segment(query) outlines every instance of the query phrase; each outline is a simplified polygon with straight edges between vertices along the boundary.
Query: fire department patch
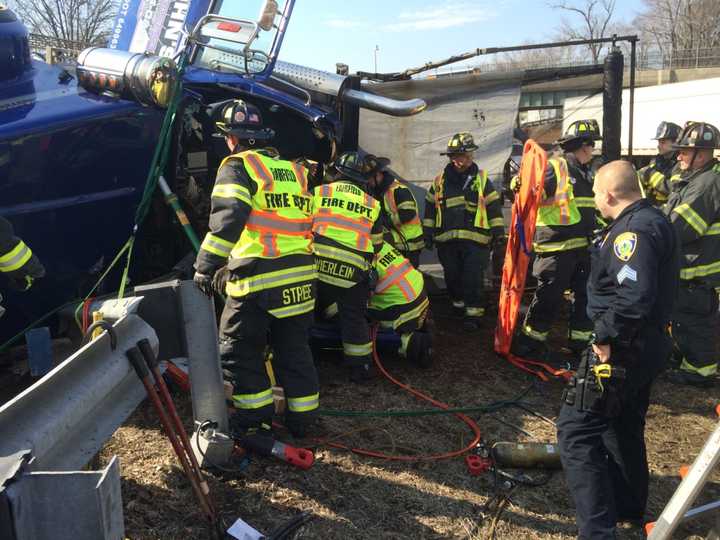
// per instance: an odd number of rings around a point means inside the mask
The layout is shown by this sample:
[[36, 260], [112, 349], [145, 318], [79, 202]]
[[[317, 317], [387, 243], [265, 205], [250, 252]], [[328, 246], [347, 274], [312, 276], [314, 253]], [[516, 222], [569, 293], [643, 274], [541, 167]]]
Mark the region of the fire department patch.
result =
[[614, 241], [614, 252], [617, 258], [624, 262], [628, 262], [636, 250], [637, 244], [637, 235], [632, 232], [624, 232], [616, 237]]

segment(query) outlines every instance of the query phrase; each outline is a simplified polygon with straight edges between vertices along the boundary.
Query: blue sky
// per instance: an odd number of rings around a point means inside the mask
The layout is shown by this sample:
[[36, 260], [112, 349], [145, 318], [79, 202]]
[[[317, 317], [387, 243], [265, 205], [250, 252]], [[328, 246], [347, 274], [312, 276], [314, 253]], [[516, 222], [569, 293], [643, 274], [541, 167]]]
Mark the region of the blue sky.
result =
[[[334, 72], [336, 62], [348, 63], [351, 71], [374, 71], [374, 48], [378, 46], [378, 70], [382, 72], [397, 71], [481, 47], [505, 46], [553, 40], [562, 14], [550, 8], [544, 0], [297, 0], [280, 55], [280, 59]], [[642, 0], [617, 0], [614, 21], [629, 24], [642, 6]], [[576, 5], [583, 5], [585, 0], [577, 0]]]

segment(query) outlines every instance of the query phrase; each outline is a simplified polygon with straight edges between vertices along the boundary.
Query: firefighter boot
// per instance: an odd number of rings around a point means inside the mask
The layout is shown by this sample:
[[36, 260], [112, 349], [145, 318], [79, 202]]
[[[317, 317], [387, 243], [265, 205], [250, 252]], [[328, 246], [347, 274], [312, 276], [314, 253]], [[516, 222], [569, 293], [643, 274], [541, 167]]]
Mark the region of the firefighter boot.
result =
[[401, 340], [405, 346], [401, 346], [400, 354], [408, 359], [412, 363], [422, 368], [429, 368], [432, 364], [432, 336], [429, 332], [416, 331], [411, 333], [402, 335]]

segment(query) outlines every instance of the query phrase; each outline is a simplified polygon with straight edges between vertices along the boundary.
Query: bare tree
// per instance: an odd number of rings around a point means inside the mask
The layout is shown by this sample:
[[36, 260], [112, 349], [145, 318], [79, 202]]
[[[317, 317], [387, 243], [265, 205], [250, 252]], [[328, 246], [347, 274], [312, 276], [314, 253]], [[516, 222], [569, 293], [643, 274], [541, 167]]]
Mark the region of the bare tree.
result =
[[699, 49], [720, 47], [720, 3], [716, 0], [644, 0], [644, 9], [634, 22], [644, 35], [651, 39], [663, 53], [675, 55], [678, 51], [695, 50]]
[[27, 26], [31, 32], [53, 37], [59, 40], [65, 40], [78, 43], [82, 46], [88, 46], [102, 43], [107, 37], [110, 26], [117, 12], [116, 0], [13, 0], [12, 7]]
[[[548, 4], [554, 9], [565, 11], [570, 14], [575, 21], [580, 20], [579, 24], [563, 17], [561, 22], [560, 33], [562, 39], [597, 39], [607, 37], [611, 28], [611, 22], [617, 0], [586, 0], [578, 7], [577, 3], [566, 0], [556, 3]], [[604, 44], [588, 44], [587, 47], [594, 63], [599, 63]]]

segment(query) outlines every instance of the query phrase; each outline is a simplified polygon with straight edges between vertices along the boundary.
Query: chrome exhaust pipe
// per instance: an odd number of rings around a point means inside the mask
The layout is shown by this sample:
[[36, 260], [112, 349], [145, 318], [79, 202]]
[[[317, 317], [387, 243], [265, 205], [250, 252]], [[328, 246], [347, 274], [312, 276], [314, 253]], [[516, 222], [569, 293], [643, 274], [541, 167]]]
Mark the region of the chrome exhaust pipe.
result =
[[347, 88], [348, 77], [292, 63], [277, 61], [273, 71], [273, 76], [309, 91], [335, 96], [342, 101], [354, 104], [367, 109], [386, 114], [399, 117], [415, 115], [425, 110], [428, 106], [424, 100], [417, 98], [406, 100], [398, 100], [377, 95], [366, 91]]

